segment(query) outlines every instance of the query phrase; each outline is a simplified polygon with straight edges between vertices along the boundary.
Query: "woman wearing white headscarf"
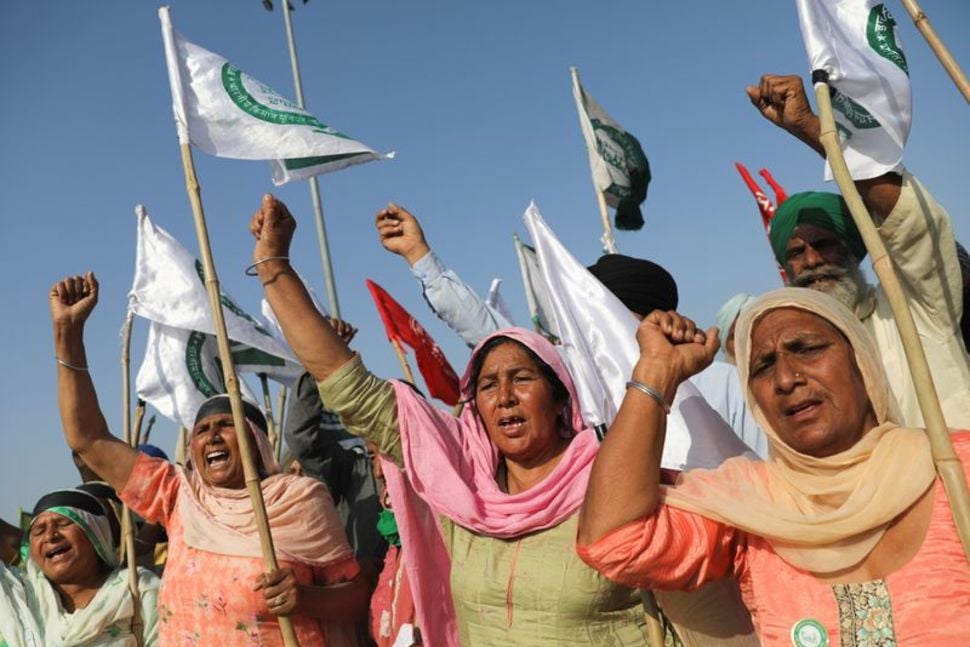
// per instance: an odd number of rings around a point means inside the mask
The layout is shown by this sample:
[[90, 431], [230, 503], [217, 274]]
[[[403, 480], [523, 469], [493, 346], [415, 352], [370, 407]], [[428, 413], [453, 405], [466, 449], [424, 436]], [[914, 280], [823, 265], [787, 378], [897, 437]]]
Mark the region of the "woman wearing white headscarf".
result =
[[66, 647], [152, 647], [157, 644], [157, 601], [158, 577], [146, 569], [138, 568], [140, 600], [137, 609], [128, 587], [128, 570], [119, 567], [117, 548], [114, 544], [106, 510], [97, 498], [80, 489], [54, 491], [41, 498], [34, 509], [34, 515], [28, 532], [29, 554], [24, 573], [0, 566], [0, 645]]
[[[742, 315], [737, 324], [737, 363], [749, 403], [770, 441], [770, 458], [762, 463], [733, 458], [717, 469], [685, 472], [674, 487], [656, 486], [664, 427], [664, 408], [677, 384], [710, 362], [717, 348], [713, 329], [704, 333], [675, 313], [655, 313], [637, 330], [641, 352], [628, 395], [596, 459], [580, 526], [578, 549], [583, 560], [618, 583], [654, 588], [690, 589], [719, 578], [736, 577], [763, 645], [949, 645], [970, 643], [970, 568], [961, 548], [941, 484], [936, 477], [925, 431], [899, 427], [900, 413], [870, 339], [851, 312], [823, 293], [790, 287], [760, 297]], [[952, 436], [957, 453], [970, 462], [970, 434], [958, 432]]]

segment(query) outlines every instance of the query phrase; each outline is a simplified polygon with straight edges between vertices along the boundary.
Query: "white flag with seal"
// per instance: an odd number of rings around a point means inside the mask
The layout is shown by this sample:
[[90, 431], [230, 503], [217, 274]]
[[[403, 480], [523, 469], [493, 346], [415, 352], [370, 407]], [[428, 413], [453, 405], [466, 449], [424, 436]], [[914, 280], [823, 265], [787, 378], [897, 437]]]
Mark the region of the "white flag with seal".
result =
[[[215, 332], [201, 263], [167, 232], [153, 224], [144, 209], [140, 206], [137, 212], [138, 228], [135, 275], [129, 297], [129, 307], [137, 315], [171, 328], [214, 336]], [[237, 352], [250, 351], [251, 357], [238, 366], [236, 370], [263, 373], [274, 380], [287, 384], [304, 372], [302, 366], [286, 343], [274, 337], [264, 326], [238, 306], [232, 298], [223, 293], [221, 299], [229, 340], [241, 346]]]
[[[568, 252], [544, 221], [535, 204], [531, 204], [523, 216], [535, 245], [542, 277], [557, 321], [563, 357], [576, 384], [584, 417], [591, 426], [608, 425], [612, 422], [626, 393], [626, 384], [640, 355], [635, 336], [639, 321], [622, 302]], [[739, 438], [690, 381], [685, 381], [679, 387], [668, 418], [661, 466], [673, 469], [714, 468], [729, 457], [746, 454], [755, 455]]]
[[648, 161], [638, 140], [610, 117], [602, 107], [581, 86], [576, 68], [572, 68], [573, 92], [586, 145], [592, 174], [595, 186], [602, 193], [608, 205], [616, 209], [616, 227], [622, 230], [638, 230], [645, 224], [639, 207], [646, 198], [651, 175]]
[[[824, 71], [831, 90], [833, 110], [848, 167], [854, 180], [868, 179], [903, 169], [902, 158], [912, 119], [912, 98], [908, 66], [894, 18], [885, 4], [876, 0], [796, 0], [802, 33], [813, 76]], [[831, 166], [825, 163], [825, 180], [832, 180]]]
[[243, 72], [221, 56], [189, 42], [172, 29], [167, 6], [159, 10], [176, 122], [180, 143], [189, 143], [214, 156], [241, 159], [271, 160], [273, 181], [276, 185], [370, 161], [392, 158], [394, 154], [380, 154], [323, 123], [311, 114]]
[[[152, 321], [148, 335], [145, 356], [136, 377], [136, 391], [139, 398], [150, 404], [163, 415], [189, 430], [193, 428], [196, 413], [203, 402], [211, 396], [227, 392], [221, 363], [218, 358], [218, 345], [214, 335], [186, 329], [173, 327]], [[262, 351], [231, 342], [231, 351], [237, 372], [265, 372], [266, 367], [283, 365], [283, 360]], [[239, 380], [242, 396], [254, 402], [259, 402], [244, 380]]]

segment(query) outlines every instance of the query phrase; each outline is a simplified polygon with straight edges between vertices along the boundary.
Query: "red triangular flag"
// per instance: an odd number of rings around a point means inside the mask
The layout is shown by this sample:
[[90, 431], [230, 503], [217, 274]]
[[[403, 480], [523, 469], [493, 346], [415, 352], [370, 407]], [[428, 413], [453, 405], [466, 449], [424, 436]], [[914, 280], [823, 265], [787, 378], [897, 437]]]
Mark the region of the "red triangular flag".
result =
[[[788, 197], [783, 188], [776, 182], [767, 169], [760, 169], [759, 174], [771, 185], [776, 197], [776, 203], [772, 203], [771, 199], [765, 194], [753, 179], [745, 166], [737, 161], [735, 165], [745, 183], [755, 198], [759, 209], [766, 234], [770, 232], [770, 224], [775, 214], [777, 207]], [[779, 273], [784, 284], [788, 286], [788, 279], [786, 273], [782, 267], [776, 263]]]
[[441, 350], [424, 328], [380, 286], [368, 278], [366, 283], [380, 315], [389, 339], [405, 343], [414, 350], [418, 367], [428, 388], [430, 395], [452, 406], [458, 403], [460, 395], [458, 377]]

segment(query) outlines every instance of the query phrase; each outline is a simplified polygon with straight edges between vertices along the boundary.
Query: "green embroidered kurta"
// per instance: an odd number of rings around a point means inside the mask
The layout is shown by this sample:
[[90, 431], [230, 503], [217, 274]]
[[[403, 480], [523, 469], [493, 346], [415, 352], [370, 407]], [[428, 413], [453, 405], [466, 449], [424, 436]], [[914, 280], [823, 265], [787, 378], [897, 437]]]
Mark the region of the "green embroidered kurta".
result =
[[[452, 559], [451, 582], [461, 643], [466, 646], [514, 645], [544, 647], [550, 645], [647, 645], [647, 637], [640, 595], [636, 590], [616, 585], [585, 565], [575, 551], [577, 514], [557, 526], [507, 541], [474, 533], [446, 519], [441, 519], [444, 541]], [[340, 414], [346, 430], [375, 443], [383, 453], [402, 466], [401, 441], [397, 423], [397, 411], [392, 386], [368, 372], [357, 357], [318, 385], [321, 397], [327, 408]]]

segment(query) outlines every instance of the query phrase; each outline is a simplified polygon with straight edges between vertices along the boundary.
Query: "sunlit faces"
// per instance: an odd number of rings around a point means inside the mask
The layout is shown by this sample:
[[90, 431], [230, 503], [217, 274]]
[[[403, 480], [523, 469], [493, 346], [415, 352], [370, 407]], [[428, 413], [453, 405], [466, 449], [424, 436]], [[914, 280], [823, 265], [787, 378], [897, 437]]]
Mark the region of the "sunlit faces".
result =
[[54, 584], [72, 584], [86, 582], [97, 575], [104, 567], [93, 545], [81, 528], [68, 518], [58, 513], [48, 511], [40, 513], [33, 521], [29, 533], [29, 542], [31, 557], [46, 577]]
[[865, 279], [858, 265], [858, 261], [845, 244], [834, 232], [810, 224], [800, 224], [796, 228], [786, 247], [785, 256], [785, 268], [793, 286], [810, 288], [827, 293], [852, 310], [865, 290]]
[[244, 472], [232, 415], [228, 413], [222, 413], [205, 417], [197, 423], [193, 429], [190, 443], [192, 464], [206, 484], [223, 488], [238, 489], [245, 487]]
[[559, 417], [567, 403], [556, 401], [553, 387], [540, 368], [521, 345], [508, 341], [492, 348], [484, 359], [475, 388], [475, 404], [492, 442], [503, 456], [519, 463], [539, 463], [555, 453], [565, 441], [559, 433]]
[[877, 424], [861, 374], [855, 361], [852, 347], [835, 327], [817, 315], [796, 308], [780, 308], [766, 313], [754, 325], [752, 331], [749, 376], [749, 385], [755, 400], [767, 419], [768, 424], [786, 445], [799, 452], [818, 457], [830, 456], [845, 450], [855, 444], [863, 434]]

